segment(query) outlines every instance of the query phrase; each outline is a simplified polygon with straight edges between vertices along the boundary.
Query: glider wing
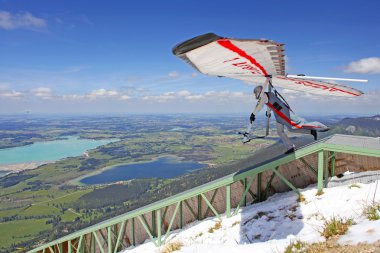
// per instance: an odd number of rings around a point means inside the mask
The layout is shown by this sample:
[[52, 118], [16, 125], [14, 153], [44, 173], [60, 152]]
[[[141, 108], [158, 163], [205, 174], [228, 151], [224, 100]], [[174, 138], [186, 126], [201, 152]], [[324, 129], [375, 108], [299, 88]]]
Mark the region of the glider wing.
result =
[[318, 81], [287, 78], [285, 74], [285, 65], [283, 44], [268, 40], [240, 39], [224, 38], [212, 33], [201, 35], [174, 46], [173, 53], [187, 62], [202, 73], [209, 75], [238, 79], [248, 83], [261, 84], [265, 82], [267, 76], [272, 76], [274, 85], [278, 87], [300, 91], [324, 95], [347, 96], [360, 96], [362, 92], [352, 88], [343, 85]]
[[340, 96], [349, 97], [354, 97], [362, 95], [364, 93], [359, 90], [340, 84], [328, 82], [319, 81], [315, 80], [310, 80], [294, 78], [288, 78], [284, 76], [276, 76], [272, 78], [274, 83], [276, 87], [306, 92], [315, 94], [324, 95]]

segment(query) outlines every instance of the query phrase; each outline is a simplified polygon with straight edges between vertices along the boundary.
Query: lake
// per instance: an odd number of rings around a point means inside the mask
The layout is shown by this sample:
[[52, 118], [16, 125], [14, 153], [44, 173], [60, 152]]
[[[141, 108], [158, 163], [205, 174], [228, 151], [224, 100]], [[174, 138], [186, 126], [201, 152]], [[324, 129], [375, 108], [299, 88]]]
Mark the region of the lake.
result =
[[178, 158], [169, 156], [171, 157], [160, 157], [154, 160], [146, 162], [124, 164], [116, 165], [98, 174], [84, 178], [79, 182], [86, 184], [101, 184], [140, 178], [172, 178], [186, 173], [194, 170], [199, 169], [206, 167], [206, 165], [196, 162], [187, 161], [183, 161]]
[[111, 142], [116, 141], [116, 139], [105, 139], [101, 140], [83, 139], [79, 139], [79, 137], [73, 136], [68, 136], [67, 139], [42, 142], [36, 142], [30, 145], [18, 147], [4, 149], [0, 149], [0, 165], [23, 163], [31, 162], [54, 161], [62, 159], [67, 157], [76, 156], [82, 155], [86, 150], [93, 149], [99, 146], [107, 144]]

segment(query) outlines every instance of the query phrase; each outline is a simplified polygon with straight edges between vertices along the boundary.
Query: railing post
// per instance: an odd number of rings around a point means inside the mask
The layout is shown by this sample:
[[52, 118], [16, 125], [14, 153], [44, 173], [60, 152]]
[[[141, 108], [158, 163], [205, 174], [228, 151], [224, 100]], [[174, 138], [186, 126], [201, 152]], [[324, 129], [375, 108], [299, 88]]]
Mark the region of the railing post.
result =
[[68, 253], [72, 253], [72, 245], [71, 240], [68, 240]]
[[153, 237], [156, 237], [156, 222], [155, 215], [156, 217], [156, 212], [154, 209], [151, 213], [152, 225], [152, 233]]
[[179, 219], [179, 224], [181, 230], [183, 226], [183, 213], [182, 215], [183, 209], [183, 201], [180, 201], [180, 207], [178, 208], [180, 208], [179, 212], [180, 210]]
[[335, 153], [336, 152], [332, 151], [331, 164], [331, 175], [332, 177], [335, 176]]
[[197, 200], [198, 206], [198, 220], [202, 220], [202, 200], [201, 195], [198, 195], [198, 202]]
[[324, 157], [324, 187], [327, 187], [329, 175], [328, 164], [329, 152], [326, 152], [325, 156]]
[[324, 151], [322, 150], [318, 152], [318, 183], [317, 181], [318, 194], [321, 194], [323, 191], [323, 179], [324, 161]]
[[113, 243], [112, 244], [111, 230], [111, 226], [110, 226], [108, 227], [107, 228], [107, 237], [108, 253], [112, 253], [113, 251], [112, 247]]
[[76, 253], [83, 253], [84, 251], [84, 244], [86, 243], [83, 243], [83, 239], [84, 241], [85, 239], [84, 235], [81, 235], [79, 238], [78, 244], [77, 245], [77, 249]]
[[[247, 185], [247, 178], [244, 178], [244, 185], [243, 183], [244, 191], [246, 189]], [[244, 200], [243, 205], [246, 206], [247, 204], [247, 199], [245, 194], [244, 196]]]
[[231, 217], [231, 184], [228, 184], [226, 187], [226, 208], [227, 218]]
[[133, 246], [136, 246], [135, 233], [135, 218], [132, 218], [132, 242]]
[[95, 232], [91, 233], [91, 253], [96, 253], [95, 248], [96, 250], [95, 237], [93, 233]]
[[262, 184], [261, 186], [262, 182], [262, 173], [258, 173], [257, 178], [257, 194], [258, 202], [261, 202], [262, 201], [261, 190], [262, 190], [261, 188]]
[[162, 246], [161, 245], [162, 240], [161, 242], [162, 230], [161, 232], [162, 227], [161, 212], [161, 211], [159, 208], [156, 212], [156, 216], [157, 232], [157, 240], [158, 246]]

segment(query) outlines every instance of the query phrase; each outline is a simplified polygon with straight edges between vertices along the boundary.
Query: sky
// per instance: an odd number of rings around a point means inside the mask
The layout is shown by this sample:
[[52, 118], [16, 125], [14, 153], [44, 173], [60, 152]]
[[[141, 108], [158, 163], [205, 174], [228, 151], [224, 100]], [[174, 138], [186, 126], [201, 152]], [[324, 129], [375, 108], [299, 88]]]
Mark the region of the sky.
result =
[[295, 95], [291, 93], [285, 95], [296, 113], [304, 115], [323, 115], [338, 114], [367, 115], [380, 113], [380, 25], [380, 1], [339, 1], [335, 0], [307, 1], [252, 1], [203, 1], [199, 0], [187, 1], [100, 1], [0, 0], [0, 114], [108, 114], [185, 113], [250, 114], [255, 104], [252, 95], [253, 86], [236, 80], [203, 75], [173, 55], [171, 50], [178, 43], [204, 33], [213, 32], [221, 36], [237, 38], [271, 39], [285, 44], [286, 70], [289, 74], [305, 74], [313, 76], [324, 76], [368, 79], [369, 83], [346, 83], [365, 92], [364, 96], [353, 99], [345, 99], [333, 97], [323, 97], [302, 93]]

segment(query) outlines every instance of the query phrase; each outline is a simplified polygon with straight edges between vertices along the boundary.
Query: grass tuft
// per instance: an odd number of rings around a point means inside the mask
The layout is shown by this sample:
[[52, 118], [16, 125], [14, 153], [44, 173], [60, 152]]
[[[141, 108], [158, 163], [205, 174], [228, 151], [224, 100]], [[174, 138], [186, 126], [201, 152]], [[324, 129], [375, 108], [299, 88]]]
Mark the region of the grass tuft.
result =
[[316, 195], [316, 196], [320, 196], [324, 194], [323, 190], [321, 190], [317, 192]]
[[177, 242], [172, 242], [167, 244], [162, 251], [162, 253], [168, 253], [180, 250], [183, 245], [183, 243], [176, 241]]
[[307, 244], [298, 240], [294, 242], [292, 242], [290, 243], [285, 250], [284, 253], [306, 253], [307, 251]]
[[345, 234], [349, 227], [349, 226], [353, 224], [353, 220], [351, 219], [347, 219], [335, 217], [334, 217], [329, 220], [325, 220], [324, 224], [324, 228], [320, 235], [324, 236], [327, 239], [338, 235], [342, 235]]
[[376, 203], [374, 203], [370, 205], [365, 207], [364, 212], [364, 214], [368, 220], [372, 220], [372, 221], [376, 220], [380, 220], [380, 202]]
[[300, 202], [305, 202], [306, 200], [305, 196], [302, 194], [300, 194], [297, 201]]
[[209, 228], [208, 232], [211, 233], [212, 233], [216, 230], [220, 229], [221, 227], [221, 221], [218, 221], [214, 226], [214, 227]]
[[236, 221], [230, 226], [232, 227], [236, 225], [240, 224], [240, 221]]

